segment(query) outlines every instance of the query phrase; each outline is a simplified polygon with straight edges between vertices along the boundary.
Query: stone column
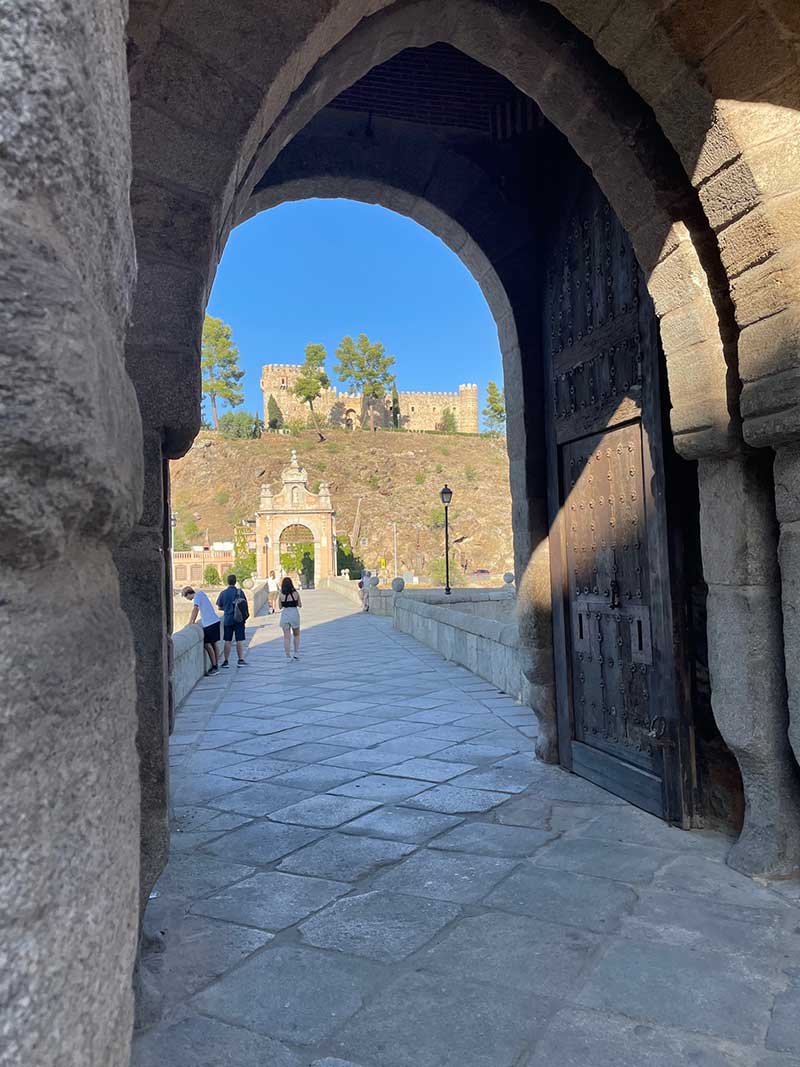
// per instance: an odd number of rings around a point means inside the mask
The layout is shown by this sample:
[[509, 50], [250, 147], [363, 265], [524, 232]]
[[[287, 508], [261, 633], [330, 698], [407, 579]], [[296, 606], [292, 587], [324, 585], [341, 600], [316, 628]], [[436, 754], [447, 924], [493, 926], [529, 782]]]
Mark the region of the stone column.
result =
[[791, 874], [800, 867], [800, 775], [787, 737], [788, 715], [782, 634], [781, 595], [777, 554], [777, 532], [770, 470], [771, 456], [765, 452], [699, 460], [700, 519], [704, 576], [708, 585], [708, 644], [712, 707], [719, 730], [738, 761], [743, 778], [746, 808], [743, 829], [727, 860], [732, 867], [750, 875], [778, 876]]
[[136, 685], [138, 714], [137, 745], [141, 794], [139, 908], [143, 912], [150, 892], [166, 864], [169, 848], [169, 774], [168, 746], [170, 721], [169, 670], [170, 640], [167, 624], [168, 613], [163, 535], [165, 511], [163, 469], [160, 434], [146, 428], [144, 438], [145, 484], [144, 508], [138, 522], [125, 542], [115, 550], [114, 558], [119, 576], [122, 601], [133, 635], [136, 658]]
[[783, 635], [788, 693], [789, 721], [789, 737], [796, 759], [800, 762], [800, 443], [795, 443], [777, 449], [774, 467], [775, 497], [777, 516], [780, 526], [779, 557], [782, 591]]
[[136, 888], [138, 876], [138, 793], [133, 646], [110, 550], [131, 528], [141, 502], [141, 428], [135, 396], [122, 364], [122, 344], [135, 265], [129, 206], [130, 156], [123, 5], [89, 0], [68, 6], [54, 0], [36, 0], [5, 9], [0, 40], [0, 110], [5, 116], [0, 169], [0, 300], [3, 322], [0, 439], [0, 627], [4, 635], [0, 660], [0, 1062], [34, 1067], [128, 1067], [132, 1015], [131, 977], [136, 941]]

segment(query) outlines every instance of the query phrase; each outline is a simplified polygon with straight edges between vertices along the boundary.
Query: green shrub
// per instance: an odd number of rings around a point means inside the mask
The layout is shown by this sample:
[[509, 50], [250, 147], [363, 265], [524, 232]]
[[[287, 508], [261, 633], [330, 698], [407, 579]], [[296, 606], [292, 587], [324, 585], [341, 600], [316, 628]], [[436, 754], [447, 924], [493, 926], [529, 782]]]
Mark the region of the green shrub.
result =
[[221, 584], [221, 578], [218, 570], [216, 566], [210, 564], [205, 567], [203, 575], [203, 581], [206, 586], [217, 586]]
[[445, 511], [444, 506], [439, 505], [432, 508], [429, 514], [428, 523], [429, 527], [434, 530], [443, 529], [445, 524]]
[[376, 490], [380, 487], [380, 480], [378, 474], [374, 474], [370, 476], [367, 482], [368, 485], [371, 489]]
[[439, 426], [438, 428], [444, 433], [449, 434], [455, 434], [457, 431], [457, 423], [455, 415], [451, 408], [448, 407], [443, 410]]
[[468, 482], [474, 482], [477, 476], [477, 470], [473, 466], [469, 465], [464, 470], [465, 477]]
[[415, 476], [415, 481], [417, 485], [421, 485], [425, 484], [426, 478], [424, 472], [418, 471]]
[[[429, 577], [434, 584], [444, 586], [446, 581], [445, 564], [445, 560], [443, 557], [431, 561], [428, 567]], [[451, 587], [457, 585], [463, 584], [464, 579], [460, 569], [451, 558], [450, 563], [450, 573], [449, 578]]]
[[264, 425], [259, 415], [243, 412], [226, 412], [219, 418], [219, 432], [222, 437], [229, 439], [250, 439], [260, 437]]
[[230, 495], [227, 490], [218, 490], [214, 495], [214, 502], [220, 506], [224, 506], [228, 502]]
[[299, 437], [306, 428], [306, 422], [301, 418], [293, 418], [285, 421], [285, 427], [293, 437]]
[[442, 473], [443, 471], [443, 467], [441, 463], [437, 463], [435, 469], [436, 473]]

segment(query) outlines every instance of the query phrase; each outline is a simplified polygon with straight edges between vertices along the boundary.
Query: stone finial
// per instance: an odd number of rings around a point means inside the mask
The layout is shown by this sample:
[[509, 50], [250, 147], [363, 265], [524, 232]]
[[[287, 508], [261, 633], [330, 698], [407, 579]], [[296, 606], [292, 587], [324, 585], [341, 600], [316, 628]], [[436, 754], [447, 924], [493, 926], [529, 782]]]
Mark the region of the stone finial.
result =
[[391, 587], [394, 592], [399, 593], [403, 591], [405, 586], [405, 580], [401, 577], [396, 577], [392, 580]]
[[293, 448], [291, 451], [291, 458], [290, 465], [295, 468], [299, 466], [297, 454], [296, 449]]
[[515, 580], [515, 575], [510, 572], [506, 572], [503, 576], [503, 580], [506, 585], [513, 585]]
[[375, 575], [368, 579], [369, 586], [374, 588], [378, 587], [380, 581], [379, 576]]

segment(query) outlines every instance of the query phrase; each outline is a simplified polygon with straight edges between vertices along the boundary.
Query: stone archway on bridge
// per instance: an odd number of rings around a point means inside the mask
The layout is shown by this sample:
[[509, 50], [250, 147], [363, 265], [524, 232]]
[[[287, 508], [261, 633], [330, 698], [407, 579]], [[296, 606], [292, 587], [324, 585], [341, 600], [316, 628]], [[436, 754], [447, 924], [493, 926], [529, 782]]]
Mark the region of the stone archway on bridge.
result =
[[[13, 983], [8, 1030], [14, 1051], [27, 1060], [126, 1063], [131, 1007], [129, 970], [136, 939], [134, 879], [143, 903], [165, 860], [168, 835], [167, 709], [169, 488], [164, 461], [186, 452], [200, 425], [199, 341], [205, 300], [225, 242], [261, 176], [295, 134], [329, 100], [395, 51], [445, 40], [503, 73], [543, 109], [592, 171], [632, 239], [654, 296], [668, 365], [684, 369], [672, 426], [699, 459], [706, 577], [715, 614], [709, 629], [714, 696], [748, 768], [760, 768], [752, 793], [756, 838], [747, 866], [770, 874], [799, 855], [785, 828], [797, 824], [797, 769], [786, 749], [788, 729], [800, 754], [800, 628], [798, 621], [800, 430], [798, 379], [797, 139], [800, 128], [796, 5], [773, 0], [745, 6], [730, 0], [683, 2], [556, 0], [552, 3], [343, 0], [303, 5], [134, 0], [126, 27], [123, 6], [99, 2], [67, 6], [49, 1], [15, 8], [9, 47], [20, 51], [7, 87], [21, 117], [9, 134], [5, 293], [12, 324], [12, 416], [4, 421], [7, 497], [1, 515], [11, 611], [51, 603], [54, 589], [77, 621], [101, 620], [106, 652], [99, 665], [91, 640], [73, 640], [53, 685], [41, 657], [9, 661], [11, 738], [5, 778], [9, 835]], [[661, 171], [653, 130], [660, 130], [696, 200], [691, 228]], [[64, 626], [51, 610], [31, 613], [29, 638], [39, 648], [58, 648]], [[516, 525], [531, 529], [532, 493], [525, 484], [514, 502]], [[548, 625], [547, 599], [531, 596], [527, 626]], [[66, 870], [56, 839], [79, 841], [81, 862]], [[95, 962], [90, 985], [78, 963], [89, 954]], [[481, 189], [454, 190], [480, 207]], [[536, 426], [533, 400], [523, 406], [526, 424]], [[759, 462], [742, 447], [742, 438], [763, 451]], [[141, 858], [133, 841], [141, 825]]]
[[[751, 699], [725, 683], [733, 647], [756, 648], [761, 633], [781, 633], [776, 538], [754, 519], [772, 508], [770, 472], [743, 449], [738, 350], [739, 306], [730, 300], [738, 284], [726, 244], [718, 242], [718, 201], [707, 199], [721, 179], [711, 172], [700, 189], [694, 184], [708, 157], [691, 173], [686, 170], [692, 151], [669, 141], [647, 107], [653, 80], [633, 81], [641, 96], [603, 58], [609, 42], [598, 50], [544, 4], [520, 14], [513, 3], [490, 5], [480, 0], [439, 4], [418, 0], [363, 18], [317, 56], [271, 126], [260, 122], [258, 138], [247, 143], [248, 159], [224, 194], [224, 215], [211, 219], [212, 268], [229, 230], [252, 210], [253, 195], [281, 164], [282, 154], [326, 106], [375, 67], [406, 49], [421, 49], [443, 42], [507, 78], [541, 109], [541, 120], [564, 135], [572, 151], [588, 165], [630, 239], [655, 306], [670, 389], [670, 422], [676, 450], [685, 459], [700, 461], [701, 514], [709, 532], [736, 519], [745, 531], [744, 554], [722, 554], [712, 534], [702, 543], [709, 588], [709, 660], [717, 683], [712, 696], [716, 718], [754, 784], [741, 850], [745, 870], [773, 870], [800, 855], [800, 836], [790, 831], [794, 817], [783, 818], [779, 835], [773, 835], [767, 809], [800, 812], [795, 764], [786, 741], [786, 713], [780, 640], [756, 683], [752, 671], [736, 682], [766, 693], [771, 712], [752, 730]], [[490, 266], [480, 282], [495, 314], [508, 366], [516, 367], [511, 394], [517, 409], [512, 466], [517, 564], [523, 628], [540, 705], [552, 702], [552, 627], [547, 509], [541, 476], [546, 449], [541, 429], [546, 390], [535, 375], [526, 383], [522, 334], [529, 346], [539, 329], [537, 305], [526, 292], [509, 292], [509, 280], [532, 253], [511, 220], [514, 204], [506, 197], [506, 215], [481, 217], [487, 189], [482, 183], [449, 186], [436, 158], [430, 154], [419, 156], [428, 171], [423, 193], [404, 197], [406, 212], [437, 232], [424, 216], [427, 203], [437, 204], [432, 217], [446, 225], [471, 212], [470, 224], [452, 227], [461, 243], [459, 254], [476, 277], [484, 261]], [[784, 429], [759, 421], [758, 402], [747, 404], [750, 433]], [[169, 413], [174, 433], [161, 433], [166, 450], [180, 448], [181, 419]], [[407, 153], [393, 153], [396, 180], [419, 162]], [[494, 218], [481, 242], [472, 231], [476, 219]], [[749, 298], [750, 283], [763, 292], [748, 266], [742, 296]], [[762, 562], [754, 572], [740, 564], [752, 551]], [[745, 394], [770, 404], [770, 397], [746, 383]], [[730, 211], [731, 230], [741, 230], [742, 212]], [[732, 129], [722, 119], [713, 131], [728, 137]], [[186, 288], [187, 307], [196, 289], [196, 274]], [[755, 342], [764, 335], [754, 327], [746, 335]], [[148, 301], [156, 290], [139, 285]], [[179, 373], [180, 356], [170, 368]], [[666, 55], [662, 39], [656, 53]]]
[[336, 548], [335, 515], [328, 484], [323, 482], [316, 494], [309, 489], [307, 472], [300, 464], [293, 448], [289, 465], [281, 472], [281, 487], [274, 495], [270, 483], [262, 485], [260, 504], [256, 516], [257, 570], [258, 578], [266, 578], [272, 570], [278, 575], [282, 574], [281, 545], [307, 543], [313, 545], [313, 581], [316, 586], [321, 579], [336, 575]]

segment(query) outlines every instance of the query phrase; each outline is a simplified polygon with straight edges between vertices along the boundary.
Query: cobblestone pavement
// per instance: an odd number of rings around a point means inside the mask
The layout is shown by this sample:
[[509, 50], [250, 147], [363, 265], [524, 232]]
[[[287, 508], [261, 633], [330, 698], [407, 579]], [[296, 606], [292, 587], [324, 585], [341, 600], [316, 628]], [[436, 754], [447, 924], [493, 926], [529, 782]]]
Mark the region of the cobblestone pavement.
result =
[[800, 1064], [800, 899], [797, 883], [756, 884], [725, 867], [725, 838], [673, 829], [576, 777], [536, 762], [532, 755], [533, 717], [497, 689], [331, 593], [307, 594], [301, 660], [285, 664], [275, 619], [254, 619], [248, 665], [200, 682], [179, 713], [172, 748], [175, 829], [172, 857], [148, 910], [146, 930], [164, 941], [145, 957], [146, 982], [165, 998], [161, 1021], [136, 1035], [135, 1067], [559, 1067], [574, 1065], [787, 1067]]

